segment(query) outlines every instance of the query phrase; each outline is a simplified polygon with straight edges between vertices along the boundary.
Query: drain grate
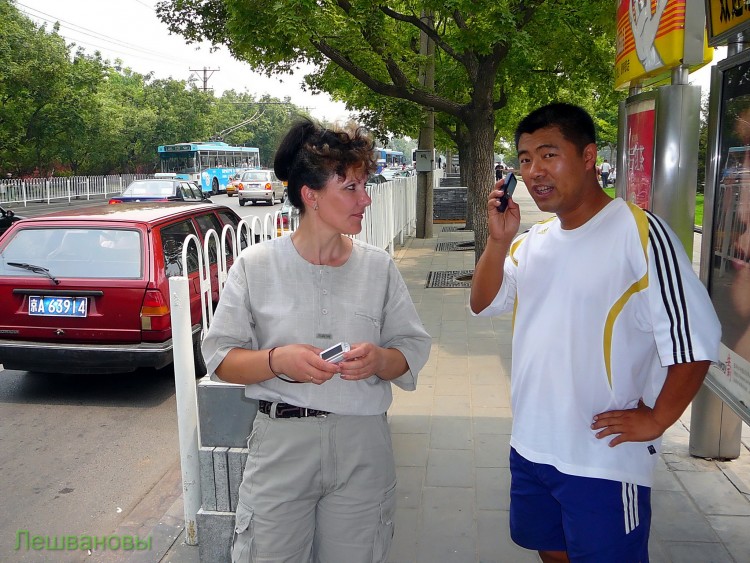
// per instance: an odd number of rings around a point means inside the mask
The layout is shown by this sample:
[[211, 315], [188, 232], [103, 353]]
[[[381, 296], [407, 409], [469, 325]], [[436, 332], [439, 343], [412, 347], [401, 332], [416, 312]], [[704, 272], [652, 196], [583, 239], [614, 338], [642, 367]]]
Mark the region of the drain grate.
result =
[[471, 281], [458, 279], [464, 276], [469, 276], [473, 274], [474, 270], [460, 270], [458, 271], [435, 271], [429, 272], [427, 280], [426, 288], [467, 288], [471, 287]]
[[465, 227], [465, 225], [451, 225], [449, 226], [442, 226], [442, 228], [441, 232], [452, 232], [463, 231], [470, 232]]
[[473, 240], [471, 241], [445, 242], [438, 243], [436, 247], [436, 251], [469, 251], [475, 249], [474, 242]]

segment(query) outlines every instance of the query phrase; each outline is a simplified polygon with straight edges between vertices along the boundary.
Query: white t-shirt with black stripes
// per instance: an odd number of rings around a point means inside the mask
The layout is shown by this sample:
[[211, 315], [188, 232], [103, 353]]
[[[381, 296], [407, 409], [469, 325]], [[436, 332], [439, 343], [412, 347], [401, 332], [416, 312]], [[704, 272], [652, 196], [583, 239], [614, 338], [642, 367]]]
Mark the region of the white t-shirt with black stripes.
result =
[[489, 316], [515, 309], [511, 385], [513, 413], [512, 446], [528, 460], [552, 465], [565, 474], [602, 478], [650, 486], [662, 440], [644, 443], [623, 443], [611, 449], [607, 444], [613, 437], [598, 440], [590, 427], [594, 415], [605, 411], [635, 407], [641, 397], [648, 406], [653, 406], [664, 382], [669, 365], [701, 360], [717, 360], [721, 327], [704, 286], [697, 277], [680, 241], [663, 220], [617, 198], [579, 229], [563, 230], [557, 217], [534, 226], [515, 240], [505, 264], [503, 285], [491, 305], [478, 315]]

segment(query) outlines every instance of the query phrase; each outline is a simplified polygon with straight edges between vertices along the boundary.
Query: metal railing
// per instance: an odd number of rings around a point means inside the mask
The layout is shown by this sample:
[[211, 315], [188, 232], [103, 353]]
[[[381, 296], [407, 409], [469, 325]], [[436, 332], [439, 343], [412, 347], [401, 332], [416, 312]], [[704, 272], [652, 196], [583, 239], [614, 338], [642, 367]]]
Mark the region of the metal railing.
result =
[[30, 203], [49, 203], [57, 201], [87, 200], [97, 196], [104, 196], [121, 193], [133, 180], [153, 177], [153, 174], [126, 174], [124, 175], [59, 177], [45, 178], [11, 179], [0, 179], [0, 204], [18, 203], [26, 206]]
[[[199, 284], [201, 293], [203, 333], [207, 330], [212, 318], [211, 296], [212, 292], [209, 253], [209, 245], [214, 244], [219, 251], [218, 255], [223, 258], [218, 261], [218, 295], [222, 292], [228, 273], [226, 250], [230, 246], [234, 260], [242, 249], [238, 243], [243, 235], [247, 245], [251, 245], [274, 238], [290, 234], [297, 228], [298, 218], [296, 214], [289, 212], [287, 227], [282, 227], [281, 213], [279, 209], [273, 213], [266, 213], [263, 219], [257, 216], [241, 220], [236, 230], [230, 225], [226, 225], [219, 234], [212, 230], [206, 234], [202, 248], [194, 235], [188, 235], [184, 241], [182, 254], [183, 272], [189, 272], [187, 261], [188, 247], [192, 242], [199, 254]], [[373, 201], [365, 214], [362, 231], [353, 237], [387, 251], [393, 256], [397, 244], [403, 244], [406, 237], [413, 236], [416, 230], [417, 176], [399, 178], [380, 184], [368, 185], [368, 191]], [[441, 174], [435, 173], [433, 189], [438, 185]]]

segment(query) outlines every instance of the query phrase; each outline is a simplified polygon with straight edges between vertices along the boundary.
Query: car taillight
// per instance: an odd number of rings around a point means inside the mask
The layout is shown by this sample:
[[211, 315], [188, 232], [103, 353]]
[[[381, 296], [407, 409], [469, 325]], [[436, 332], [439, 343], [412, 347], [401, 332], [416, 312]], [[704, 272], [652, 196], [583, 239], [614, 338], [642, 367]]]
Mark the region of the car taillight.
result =
[[237, 184], [237, 188], [241, 190], [242, 188], [243, 190], [243, 185], [244, 184], [241, 183]]
[[113, 199], [110, 199], [108, 203], [111, 204], [117, 204], [122, 203], [121, 201]]
[[147, 290], [142, 304], [141, 313], [141, 326], [142, 330], [164, 330], [170, 328], [170, 313], [168, 305], [160, 290]]
[[265, 186], [265, 190], [271, 190], [272, 188], [272, 187], [271, 183], [266, 183]]

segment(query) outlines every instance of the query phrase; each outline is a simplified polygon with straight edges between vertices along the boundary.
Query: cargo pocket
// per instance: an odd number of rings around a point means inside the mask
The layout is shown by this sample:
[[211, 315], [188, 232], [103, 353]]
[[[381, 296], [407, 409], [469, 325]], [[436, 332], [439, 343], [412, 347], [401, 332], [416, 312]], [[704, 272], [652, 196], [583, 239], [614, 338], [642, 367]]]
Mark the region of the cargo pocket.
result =
[[238, 503], [235, 518], [235, 528], [232, 549], [232, 563], [249, 563], [251, 560], [253, 537], [252, 523], [253, 511], [245, 507], [242, 503]]
[[380, 505], [380, 519], [376, 533], [373, 549], [373, 563], [385, 563], [390, 549], [394, 533], [394, 519], [396, 507], [396, 482], [385, 494], [384, 498]]

